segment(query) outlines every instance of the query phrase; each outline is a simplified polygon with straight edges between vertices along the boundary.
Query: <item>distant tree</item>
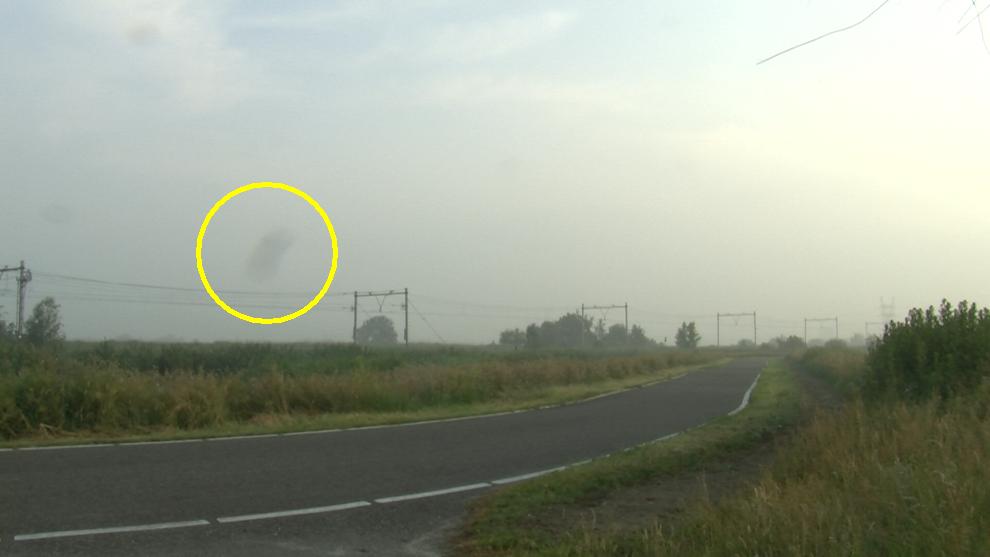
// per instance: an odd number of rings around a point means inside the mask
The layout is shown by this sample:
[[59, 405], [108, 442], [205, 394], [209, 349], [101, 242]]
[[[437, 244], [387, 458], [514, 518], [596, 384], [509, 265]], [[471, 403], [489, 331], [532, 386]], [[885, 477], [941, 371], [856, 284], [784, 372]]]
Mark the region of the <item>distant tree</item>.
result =
[[598, 341], [604, 341], [607, 334], [603, 319], [598, 319], [594, 326], [594, 336]]
[[541, 335], [541, 327], [534, 324], [527, 325], [526, 332], [526, 347], [532, 349], [539, 348], [543, 345]]
[[15, 331], [13, 323], [8, 323], [4, 321], [3, 317], [2, 306], [0, 306], [0, 342], [14, 339]]
[[526, 344], [527, 340], [527, 334], [519, 329], [509, 329], [505, 330], [500, 333], [499, 344], [512, 346], [515, 348]]
[[622, 324], [614, 324], [608, 328], [608, 330], [603, 339], [605, 345], [610, 346], [623, 346], [627, 344], [629, 340], [625, 326]]
[[383, 315], [378, 315], [370, 318], [363, 323], [357, 330], [356, 335], [356, 343], [364, 345], [392, 345], [397, 344], [398, 338], [392, 320]]
[[757, 347], [753, 340], [747, 338], [743, 338], [738, 341], [737, 346], [739, 348], [748, 350]]
[[824, 346], [827, 348], [837, 349], [841, 349], [848, 348], [847, 342], [841, 339], [832, 339], [825, 342]]
[[591, 333], [591, 320], [574, 313], [564, 315], [555, 321], [545, 321], [539, 325], [534, 323], [527, 326], [525, 343], [528, 348], [537, 348], [554, 347], [571, 348], [594, 343], [595, 338]]
[[695, 322], [687, 323], [683, 322], [676, 334], [675, 342], [677, 347], [691, 349], [697, 348], [699, 342], [701, 338], [697, 331]]
[[781, 348], [788, 350], [798, 350], [806, 348], [806, 343], [802, 338], [795, 335], [791, 335], [785, 338], [782, 336]]
[[805, 343], [802, 338], [795, 335], [793, 335], [786, 337], [782, 335], [770, 340], [762, 344], [762, 347], [772, 350], [794, 351], [806, 348]]
[[629, 343], [633, 346], [639, 347], [646, 346], [653, 343], [653, 341], [647, 337], [643, 328], [638, 325], [633, 325], [629, 334]]
[[560, 331], [560, 340], [561, 346], [568, 347], [578, 347], [585, 343], [585, 339], [590, 331], [592, 320], [575, 313], [570, 313], [558, 319], [557, 323]]
[[59, 306], [52, 297], [46, 297], [35, 306], [30, 317], [25, 321], [25, 338], [29, 343], [39, 346], [48, 346], [60, 344], [64, 338], [59, 312]]

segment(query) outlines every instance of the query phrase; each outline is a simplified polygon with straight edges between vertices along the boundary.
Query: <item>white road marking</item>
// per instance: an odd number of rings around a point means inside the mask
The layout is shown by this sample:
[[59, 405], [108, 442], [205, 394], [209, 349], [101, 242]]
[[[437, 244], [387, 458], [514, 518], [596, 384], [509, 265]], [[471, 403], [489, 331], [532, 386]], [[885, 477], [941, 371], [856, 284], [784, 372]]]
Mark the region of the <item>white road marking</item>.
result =
[[218, 437], [204, 438], [203, 440], [208, 442], [223, 441], [233, 440], [250, 439], [255, 439], [279, 437], [284, 435], [280, 433], [268, 433], [270, 434], [245, 435], [222, 437]]
[[501, 485], [513, 483], [534, 478], [551, 473], [567, 469], [570, 466], [562, 466], [554, 468], [511, 477], [494, 480], [489, 483], [494, 485]]
[[217, 518], [217, 522], [222, 524], [286, 517], [304, 515], [326, 513], [370, 506], [372, 503], [365, 501], [357, 501], [353, 502], [328, 506], [274, 512], [224, 517]]
[[374, 503], [384, 504], [437, 496], [455, 493], [486, 488], [493, 485], [487, 482], [473, 484], [460, 486], [444, 489], [383, 498], [375, 499]]
[[207, 526], [211, 523], [205, 520], [188, 521], [129, 526], [65, 531], [60, 531], [15, 535], [14, 541], [23, 541], [103, 534], [123, 533], [181, 528], [200, 526]]
[[41, 446], [31, 446], [15, 448], [11, 450], [24, 451], [37, 451], [50, 450], [69, 449], [90, 448], [99, 445], [85, 444], [75, 444], [73, 445], [63, 445]]
[[736, 414], [745, 409], [749, 402], [752, 392], [756, 386], [759, 379], [762, 374], [762, 372], [756, 376], [753, 382], [744, 394], [741, 404], [734, 410], [733, 410], [726, 415], [731, 416]]
[[93, 446], [118, 446], [122, 447], [133, 446], [159, 445], [178, 444], [185, 444], [205, 442], [207, 438], [196, 438], [194, 439], [181, 439], [177, 440], [155, 441], [125, 442], [116, 443], [104, 445], [90, 445]]

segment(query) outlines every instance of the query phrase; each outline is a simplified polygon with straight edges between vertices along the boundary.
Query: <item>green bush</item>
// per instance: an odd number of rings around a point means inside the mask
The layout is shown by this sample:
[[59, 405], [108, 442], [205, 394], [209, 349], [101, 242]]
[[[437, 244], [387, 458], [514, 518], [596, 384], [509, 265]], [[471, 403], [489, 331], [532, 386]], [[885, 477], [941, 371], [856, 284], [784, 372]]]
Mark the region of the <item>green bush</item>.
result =
[[885, 328], [883, 338], [870, 347], [863, 394], [870, 398], [884, 397], [922, 399], [934, 395], [944, 398], [975, 388], [990, 371], [990, 310], [963, 301], [954, 307], [944, 299], [938, 310], [931, 306], [926, 310], [912, 309], [904, 322], [890, 322]]

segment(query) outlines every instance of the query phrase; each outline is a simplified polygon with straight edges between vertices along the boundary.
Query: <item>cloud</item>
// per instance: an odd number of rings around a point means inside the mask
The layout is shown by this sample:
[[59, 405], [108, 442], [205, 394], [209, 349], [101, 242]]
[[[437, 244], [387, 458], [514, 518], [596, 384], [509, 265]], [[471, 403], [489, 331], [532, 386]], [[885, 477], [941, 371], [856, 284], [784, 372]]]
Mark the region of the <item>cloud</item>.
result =
[[164, 85], [171, 93], [172, 98], [188, 108], [199, 110], [223, 107], [253, 94], [251, 84], [259, 82], [257, 72], [242, 52], [230, 45], [224, 27], [225, 3], [177, 2], [161, 2], [150, 0], [133, 0], [124, 3], [106, 1], [69, 3], [62, 10], [62, 15], [75, 25], [95, 35], [94, 43], [107, 50], [99, 64], [86, 69], [104, 73], [95, 77], [114, 78], [123, 67], [156, 85]]
[[647, 97], [651, 88], [645, 85], [637, 86], [628, 83], [605, 81], [566, 81], [519, 75], [500, 76], [484, 73], [475, 73], [437, 79], [427, 84], [422, 91], [421, 98], [424, 102], [445, 104], [452, 103], [471, 106], [498, 103], [549, 105], [561, 107], [581, 107], [616, 112], [626, 112], [642, 110], [647, 106]]
[[559, 11], [547, 11], [523, 16], [505, 17], [490, 21], [451, 25], [444, 27], [433, 33], [422, 51], [423, 56], [433, 59], [461, 62], [469, 62], [499, 57], [528, 48], [551, 39], [572, 23], [576, 18], [575, 14]]

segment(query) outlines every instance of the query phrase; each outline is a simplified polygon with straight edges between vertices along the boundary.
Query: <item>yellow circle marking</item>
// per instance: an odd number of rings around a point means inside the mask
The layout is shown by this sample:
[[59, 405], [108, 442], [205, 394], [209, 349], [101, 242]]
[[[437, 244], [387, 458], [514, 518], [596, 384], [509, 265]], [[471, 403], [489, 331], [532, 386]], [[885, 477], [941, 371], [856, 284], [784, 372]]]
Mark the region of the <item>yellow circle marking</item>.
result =
[[[214, 204], [201, 224], [196, 243], [196, 256], [198, 273], [206, 291], [217, 305], [229, 314], [240, 319], [251, 323], [267, 325], [284, 323], [301, 316], [305, 314], [318, 304], [329, 289], [337, 269], [338, 256], [337, 239], [333, 226], [328, 216], [319, 203], [306, 193], [301, 190], [285, 184], [272, 182], [258, 182], [239, 187], [227, 194]], [[281, 190], [289, 192], [305, 200], [323, 219], [330, 237], [332, 250], [332, 261], [327, 277], [320, 291], [303, 307], [293, 312], [280, 317], [266, 318], [251, 316], [238, 311], [230, 306], [219, 297], [212, 287], [208, 280], [204, 269], [202, 253], [203, 240], [208, 226], [215, 214], [222, 206], [235, 197], [246, 192], [264, 188]]]

